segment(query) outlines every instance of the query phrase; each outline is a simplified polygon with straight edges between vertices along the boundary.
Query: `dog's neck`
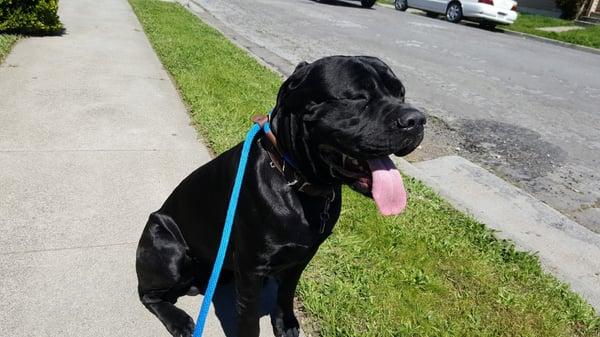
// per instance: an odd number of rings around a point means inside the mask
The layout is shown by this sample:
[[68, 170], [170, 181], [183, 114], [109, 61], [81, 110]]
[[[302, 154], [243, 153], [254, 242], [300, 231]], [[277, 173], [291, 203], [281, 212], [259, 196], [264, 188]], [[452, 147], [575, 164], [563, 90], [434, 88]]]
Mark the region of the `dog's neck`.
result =
[[288, 185], [294, 187], [299, 191], [312, 196], [317, 196], [330, 197], [334, 192], [333, 186], [329, 185], [324, 185], [312, 183], [303, 176], [295, 166], [293, 159], [284, 153], [279, 146], [275, 134], [268, 128], [264, 127], [269, 121], [269, 117], [264, 115], [256, 115], [252, 117], [252, 121], [260, 126], [263, 131], [263, 137], [257, 141], [268, 154], [271, 160], [271, 166], [278, 170], [288, 182]]

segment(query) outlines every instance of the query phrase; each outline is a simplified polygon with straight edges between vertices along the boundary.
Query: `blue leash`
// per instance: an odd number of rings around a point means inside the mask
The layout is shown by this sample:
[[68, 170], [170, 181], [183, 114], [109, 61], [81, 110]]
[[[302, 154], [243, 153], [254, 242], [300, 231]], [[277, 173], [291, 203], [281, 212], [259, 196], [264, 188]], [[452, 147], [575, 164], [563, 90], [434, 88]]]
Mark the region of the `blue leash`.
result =
[[[231, 233], [240, 191], [249, 154], [253, 139], [261, 129], [260, 125], [255, 123], [247, 134], [244, 142], [235, 180], [228, 207], [220, 244], [213, 268], [210, 277], [196, 324], [193, 337], [201, 337], [202, 335], [205, 323], [223, 264]], [[263, 126], [265, 133], [269, 133], [271, 128], [268, 121]]]

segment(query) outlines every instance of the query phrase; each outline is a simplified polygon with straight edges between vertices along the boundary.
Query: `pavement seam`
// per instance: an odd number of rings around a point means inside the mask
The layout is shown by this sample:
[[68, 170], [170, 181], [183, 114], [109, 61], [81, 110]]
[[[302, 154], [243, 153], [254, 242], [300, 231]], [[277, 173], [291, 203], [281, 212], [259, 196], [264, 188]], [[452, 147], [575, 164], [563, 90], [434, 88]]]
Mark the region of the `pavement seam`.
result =
[[18, 255], [27, 254], [48, 252], [63, 251], [99, 248], [121, 246], [125, 246], [139, 243], [136, 241], [134, 242], [125, 242], [108, 244], [96, 245], [82, 246], [64, 247], [56, 248], [38, 249], [30, 250], [16, 251], [6, 252], [0, 253], [0, 256]]

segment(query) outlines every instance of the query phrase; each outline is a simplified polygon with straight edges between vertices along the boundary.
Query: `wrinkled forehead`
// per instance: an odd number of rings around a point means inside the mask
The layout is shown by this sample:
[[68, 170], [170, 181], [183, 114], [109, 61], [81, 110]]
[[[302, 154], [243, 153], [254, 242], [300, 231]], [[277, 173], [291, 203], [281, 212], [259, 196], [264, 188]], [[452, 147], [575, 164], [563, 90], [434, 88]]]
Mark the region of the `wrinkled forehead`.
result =
[[389, 67], [377, 58], [369, 57], [360, 57], [358, 58], [347, 58], [330, 62], [327, 60], [321, 60], [314, 63], [311, 72], [310, 77], [319, 77], [318, 83], [335, 98], [371, 98], [374, 96], [391, 96], [403, 99], [405, 92], [404, 86]]

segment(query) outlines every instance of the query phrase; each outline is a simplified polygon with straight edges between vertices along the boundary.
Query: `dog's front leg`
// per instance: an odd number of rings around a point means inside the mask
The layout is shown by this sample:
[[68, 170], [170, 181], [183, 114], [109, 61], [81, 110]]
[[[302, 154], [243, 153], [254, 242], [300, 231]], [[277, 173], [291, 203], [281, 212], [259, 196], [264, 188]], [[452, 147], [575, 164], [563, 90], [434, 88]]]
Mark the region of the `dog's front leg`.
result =
[[235, 283], [238, 336], [241, 337], [259, 337], [260, 332], [259, 323], [259, 314], [260, 296], [264, 278], [253, 271], [241, 270], [236, 273]]
[[295, 291], [301, 275], [307, 264], [306, 263], [302, 263], [280, 273], [277, 277], [278, 281], [277, 306], [273, 323], [273, 330], [276, 337], [299, 337], [299, 323], [294, 314], [293, 306]]

